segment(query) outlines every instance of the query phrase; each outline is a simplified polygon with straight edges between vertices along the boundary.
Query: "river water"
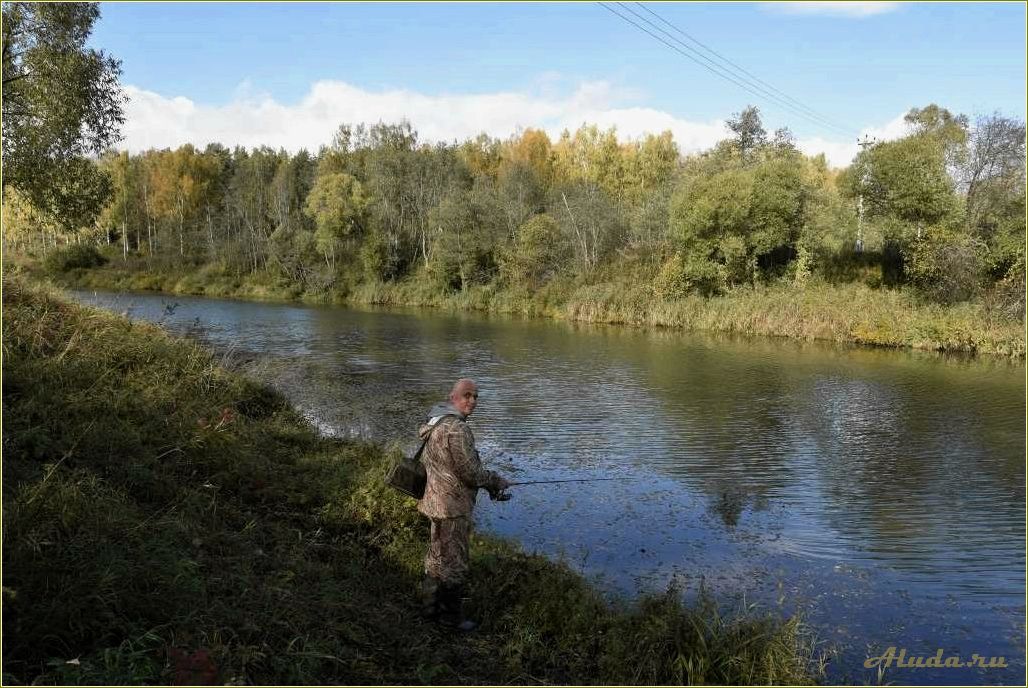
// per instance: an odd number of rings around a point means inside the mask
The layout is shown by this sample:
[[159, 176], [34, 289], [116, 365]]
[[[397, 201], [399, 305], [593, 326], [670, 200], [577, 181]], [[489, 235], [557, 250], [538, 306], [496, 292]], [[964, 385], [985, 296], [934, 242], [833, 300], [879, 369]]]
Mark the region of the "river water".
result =
[[[827, 678], [834, 683], [1025, 684], [1025, 365], [1020, 362], [755, 338], [738, 338], [470, 314], [452, 315], [421, 311], [374, 311], [141, 294], [74, 292], [80, 300], [202, 339], [283, 391], [322, 431], [417, 447], [414, 430], [430, 404], [442, 398], [455, 378], [468, 375], [480, 384], [480, 400], [472, 422], [485, 463], [516, 480], [615, 478], [607, 481], [514, 487], [510, 503], [479, 502], [479, 528], [513, 538], [526, 549], [562, 559], [614, 596], [679, 587], [688, 598], [708, 590], [729, 610], [752, 604], [777, 614], [800, 612], [831, 655]], [[1004, 657], [1006, 668], [888, 668], [882, 677], [863, 662], [892, 646], [913, 656]]]

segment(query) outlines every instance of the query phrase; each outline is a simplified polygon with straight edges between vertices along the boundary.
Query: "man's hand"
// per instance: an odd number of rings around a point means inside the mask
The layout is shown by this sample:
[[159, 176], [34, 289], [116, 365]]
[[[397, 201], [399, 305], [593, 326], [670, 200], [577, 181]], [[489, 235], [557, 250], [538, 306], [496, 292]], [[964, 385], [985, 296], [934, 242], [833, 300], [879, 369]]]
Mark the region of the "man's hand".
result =
[[494, 474], [493, 478], [490, 483], [486, 488], [492, 501], [507, 501], [511, 498], [510, 494], [504, 491], [510, 486], [510, 482], [499, 476]]

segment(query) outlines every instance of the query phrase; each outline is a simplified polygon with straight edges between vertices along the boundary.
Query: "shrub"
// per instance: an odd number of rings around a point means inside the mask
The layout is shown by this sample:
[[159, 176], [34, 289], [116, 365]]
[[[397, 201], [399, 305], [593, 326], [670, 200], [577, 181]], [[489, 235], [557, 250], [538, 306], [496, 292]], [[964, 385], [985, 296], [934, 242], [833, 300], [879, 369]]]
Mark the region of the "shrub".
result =
[[908, 279], [926, 298], [937, 303], [948, 304], [966, 300], [975, 295], [983, 282], [985, 246], [981, 241], [968, 236], [940, 230], [929, 230], [913, 243], [911, 249], [904, 258], [904, 270]]
[[500, 266], [501, 273], [510, 284], [526, 286], [531, 289], [537, 289], [555, 276], [570, 256], [570, 248], [557, 223], [549, 214], [540, 214], [532, 217], [518, 229], [516, 241], [501, 255]]
[[709, 260], [694, 256], [683, 258], [680, 253], [675, 253], [661, 268], [653, 282], [653, 287], [656, 294], [667, 300], [684, 298], [690, 292], [698, 292], [706, 296], [717, 295], [725, 290], [725, 268]]
[[87, 244], [74, 244], [56, 250], [49, 254], [44, 261], [44, 268], [51, 274], [65, 273], [75, 269], [85, 269], [103, 266], [108, 261], [95, 246]]
[[1026, 308], [1026, 262], [1023, 253], [1008, 270], [1003, 279], [998, 282], [987, 300], [987, 304], [1004, 317], [1011, 320], [1024, 322]]

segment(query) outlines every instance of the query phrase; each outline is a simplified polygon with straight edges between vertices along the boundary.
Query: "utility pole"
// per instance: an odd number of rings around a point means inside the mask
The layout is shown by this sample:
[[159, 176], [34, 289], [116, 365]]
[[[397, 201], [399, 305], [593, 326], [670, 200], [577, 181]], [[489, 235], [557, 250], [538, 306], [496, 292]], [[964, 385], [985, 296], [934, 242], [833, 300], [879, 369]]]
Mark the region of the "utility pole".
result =
[[[863, 189], [867, 183], [868, 179], [868, 172], [866, 164], [862, 167], [862, 174], [857, 206], [858, 214], [858, 230], [857, 239], [855, 245], [855, 252], [859, 254], [863, 252]], [[878, 142], [873, 138], [869, 140], [866, 133], [862, 142], [859, 138], [856, 143], [861, 147], [862, 151]]]

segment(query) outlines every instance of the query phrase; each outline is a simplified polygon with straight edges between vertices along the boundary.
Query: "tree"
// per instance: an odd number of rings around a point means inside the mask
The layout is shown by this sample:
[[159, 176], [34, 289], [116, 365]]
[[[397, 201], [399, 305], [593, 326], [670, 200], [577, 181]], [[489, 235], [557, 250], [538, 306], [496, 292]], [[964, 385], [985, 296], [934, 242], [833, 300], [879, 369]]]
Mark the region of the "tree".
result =
[[549, 216], [555, 219], [561, 227], [563, 235], [569, 239], [573, 248], [573, 255], [578, 266], [580, 273], [584, 274], [595, 268], [615, 250], [624, 245], [627, 238], [627, 229], [612, 201], [596, 183], [580, 181], [572, 184], [558, 186], [551, 193], [547, 210]]
[[949, 304], [965, 300], [973, 296], [981, 286], [984, 271], [983, 258], [985, 252], [981, 242], [963, 232], [933, 228], [913, 243], [905, 257], [904, 271], [909, 282], [928, 299], [940, 303]]
[[514, 164], [522, 164], [531, 168], [535, 176], [543, 186], [549, 186], [552, 181], [553, 171], [551, 156], [551, 141], [545, 132], [535, 129], [527, 129], [518, 137], [512, 138], [505, 146], [498, 173], [502, 175], [505, 167]]
[[754, 151], [765, 144], [767, 135], [762, 123], [758, 107], [750, 105], [740, 112], [735, 114], [725, 123], [734, 135], [734, 142], [739, 151], [741, 157], [746, 161]]
[[5, 182], [21, 190], [36, 207], [56, 217], [67, 231], [93, 222], [110, 192], [109, 182], [95, 165], [86, 164], [85, 157], [98, 156], [120, 139], [120, 126], [124, 123], [123, 98], [117, 81], [121, 71], [119, 61], [84, 45], [100, 12], [96, 3], [42, 3], [12, 2], [3, 4], [3, 77], [3, 136], [2, 151]]
[[352, 176], [344, 173], [336, 173], [321, 177], [316, 181], [307, 198], [304, 208], [305, 213], [314, 221], [317, 227], [316, 234], [317, 245], [329, 266], [334, 269], [338, 247], [351, 242], [362, 230], [370, 200], [360, 182]]
[[533, 290], [540, 287], [557, 274], [570, 255], [570, 247], [558, 224], [550, 215], [540, 214], [532, 217], [519, 228], [516, 239], [508, 249], [501, 256], [501, 272], [510, 284], [526, 287]]
[[2, 235], [4, 251], [12, 250], [34, 251], [37, 246], [41, 256], [45, 258], [49, 248], [56, 248], [57, 227], [53, 226], [52, 219], [33, 206], [15, 187], [5, 186], [3, 190], [3, 212]]
[[[204, 210], [204, 202], [216, 171], [189, 143], [172, 152], [168, 150], [160, 155], [152, 177], [153, 201], [157, 215], [162, 218], [177, 231], [179, 256], [186, 256], [187, 235], [192, 233]], [[195, 243], [189, 240], [190, 253], [195, 253]]]
[[647, 134], [641, 143], [636, 146], [636, 150], [632, 158], [635, 163], [634, 181], [638, 184], [639, 192], [636, 197], [641, 198], [647, 193], [664, 185], [670, 181], [677, 168], [679, 160], [679, 150], [673, 139], [672, 131], [666, 130], [659, 135]]
[[515, 162], [502, 166], [496, 186], [497, 194], [506, 222], [508, 235], [511, 239], [515, 239], [518, 228], [544, 204], [545, 188], [532, 166], [524, 162]]
[[1025, 224], [1025, 122], [995, 114], [979, 117], [969, 135], [967, 155], [962, 168], [961, 182], [966, 194], [967, 222], [970, 233], [984, 241], [989, 248], [990, 269], [995, 277], [1002, 277], [1024, 252]]
[[134, 181], [132, 173], [132, 163], [128, 152], [122, 152], [104, 157], [100, 162], [112, 181], [114, 192], [110, 197], [110, 201], [100, 214], [100, 222], [110, 236], [113, 230], [117, 230], [122, 243], [123, 259], [127, 259], [129, 247], [129, 238], [128, 226], [132, 221], [134, 193], [133, 194]]
[[852, 166], [848, 168], [842, 179], [843, 188], [852, 196], [862, 195], [869, 217], [890, 217], [918, 226], [937, 223], [952, 213], [958, 207], [953, 182], [947, 173], [944, 147], [936, 138], [920, 135], [913, 135], [897, 140], [878, 144], [860, 153]]
[[954, 173], [965, 157], [968, 132], [968, 118], [964, 115], [954, 115], [946, 109], [933, 103], [923, 108], [912, 108], [903, 119], [914, 128], [915, 135], [930, 138], [937, 142], [942, 148], [948, 170]]
[[428, 267], [428, 273], [437, 284], [447, 289], [465, 289], [473, 284], [486, 282], [496, 273], [495, 249], [504, 234], [501, 218], [487, 196], [474, 191], [457, 191], [447, 196], [429, 212], [428, 221], [432, 231], [432, 245]]
[[[800, 156], [789, 154], [763, 160], [754, 165], [732, 167], [711, 174], [704, 165], [693, 165], [672, 197], [670, 211], [671, 230], [683, 255], [683, 266], [697, 266], [706, 260], [722, 267], [722, 274], [729, 284], [754, 280], [761, 266], [765, 271], [781, 265], [792, 256], [806, 218], [806, 205], [810, 192]], [[717, 169], [720, 162], [715, 159], [709, 162], [710, 168]]]
[[231, 261], [239, 265], [240, 252], [245, 252], [251, 272], [257, 272], [267, 261], [268, 238], [274, 230], [268, 198], [272, 181], [278, 166], [279, 156], [275, 151], [267, 147], [262, 147], [249, 151], [236, 147], [230, 160], [232, 175], [227, 188], [225, 202], [230, 230], [233, 234], [236, 248], [236, 260]]

